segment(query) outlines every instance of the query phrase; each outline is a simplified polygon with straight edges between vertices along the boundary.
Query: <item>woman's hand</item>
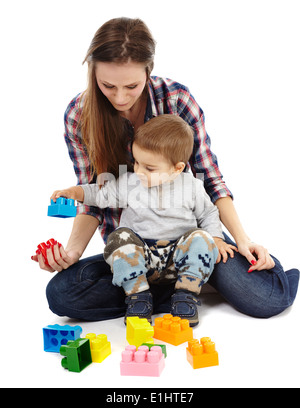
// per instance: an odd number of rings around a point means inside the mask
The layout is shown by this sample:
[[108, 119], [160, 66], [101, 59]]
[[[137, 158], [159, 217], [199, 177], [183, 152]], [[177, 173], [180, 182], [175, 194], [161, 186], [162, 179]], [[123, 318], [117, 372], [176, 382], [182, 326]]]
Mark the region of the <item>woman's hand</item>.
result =
[[50, 198], [51, 199], [55, 202], [56, 202], [56, 199], [60, 197], [64, 197], [69, 199], [73, 199], [80, 202], [83, 202], [84, 198], [84, 190], [79, 186], [73, 186], [75, 187], [66, 188], [68, 189], [58, 190], [54, 191]]
[[38, 262], [41, 269], [51, 272], [55, 272], [56, 271], [60, 272], [64, 269], [66, 269], [74, 263], [78, 262], [80, 255], [77, 251], [73, 250], [65, 250], [63, 246], [57, 242], [53, 245], [49, 245], [49, 249], [48, 246], [46, 251], [47, 259], [47, 263], [40, 250], [37, 250], [37, 254], [31, 257], [32, 261]]
[[238, 245], [238, 252], [245, 256], [248, 261], [251, 265], [248, 271], [249, 272], [256, 270], [262, 270], [266, 269], [267, 270], [272, 268], [276, 265], [274, 261], [268, 252], [268, 250], [262, 246], [250, 241], [246, 241]]
[[231, 258], [235, 257], [234, 256], [234, 251], [237, 252], [239, 252], [238, 251], [237, 247], [226, 243], [223, 239], [216, 237], [214, 237], [214, 240], [217, 247], [219, 251], [219, 253], [217, 258], [216, 263], [219, 263], [223, 257], [223, 261], [225, 264], [228, 258], [228, 253]]

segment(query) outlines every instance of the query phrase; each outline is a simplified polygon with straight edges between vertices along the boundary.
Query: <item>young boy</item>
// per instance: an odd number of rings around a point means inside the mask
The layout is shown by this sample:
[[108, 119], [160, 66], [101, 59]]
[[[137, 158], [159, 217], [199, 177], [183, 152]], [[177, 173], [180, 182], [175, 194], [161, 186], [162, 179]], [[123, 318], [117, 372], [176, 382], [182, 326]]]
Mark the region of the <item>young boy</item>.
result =
[[55, 191], [51, 198], [54, 200], [60, 196], [71, 198], [88, 205], [95, 205], [101, 208], [111, 207], [123, 209], [119, 226], [109, 237], [104, 252], [104, 258], [111, 267], [114, 284], [123, 288], [127, 296], [126, 301], [128, 305], [126, 316], [138, 316], [150, 320], [153, 311], [152, 296], [148, 284], [175, 284], [175, 291], [171, 301], [171, 314], [189, 319], [191, 327], [198, 324], [198, 314], [199, 294], [204, 283], [209, 279], [219, 254], [215, 241], [224, 239], [217, 207], [213, 204], [205, 191], [202, 181], [194, 177], [191, 173], [183, 172], [192, 153], [193, 145], [193, 132], [190, 126], [180, 117], [173, 115], [160, 115], [141, 126], [136, 133], [132, 147], [134, 161], [134, 173], [127, 172], [121, 175], [118, 180], [112, 179], [101, 186], [94, 184], [77, 186], [64, 190]]

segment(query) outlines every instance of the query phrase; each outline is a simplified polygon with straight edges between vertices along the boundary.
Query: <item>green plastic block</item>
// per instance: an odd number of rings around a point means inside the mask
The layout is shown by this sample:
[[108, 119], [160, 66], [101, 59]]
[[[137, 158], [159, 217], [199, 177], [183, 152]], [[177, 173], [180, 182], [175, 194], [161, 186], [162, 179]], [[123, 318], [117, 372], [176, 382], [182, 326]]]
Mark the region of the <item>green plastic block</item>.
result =
[[66, 345], [61, 346], [60, 350], [60, 354], [65, 357], [62, 359], [61, 364], [62, 366], [72, 372], [80, 372], [90, 364], [92, 363], [92, 359], [91, 354], [89, 339], [78, 338], [80, 339], [68, 341]]
[[149, 351], [153, 346], [157, 346], [161, 347], [162, 351], [162, 354], [163, 352], [165, 359], [167, 356], [166, 345], [159, 344], [155, 344], [143, 343], [142, 345], [148, 346], [149, 347]]

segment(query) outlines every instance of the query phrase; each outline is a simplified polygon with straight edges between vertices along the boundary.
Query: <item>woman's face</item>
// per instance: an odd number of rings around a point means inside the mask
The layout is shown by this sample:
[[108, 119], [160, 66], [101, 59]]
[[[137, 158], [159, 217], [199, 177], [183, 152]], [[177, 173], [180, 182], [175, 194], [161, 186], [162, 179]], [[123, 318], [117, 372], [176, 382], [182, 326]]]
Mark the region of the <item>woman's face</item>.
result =
[[96, 62], [95, 72], [97, 83], [100, 89], [117, 111], [125, 112], [130, 110], [141, 95], [145, 87], [147, 78], [144, 64], [134, 62], [130, 62], [119, 64], [112, 62]]

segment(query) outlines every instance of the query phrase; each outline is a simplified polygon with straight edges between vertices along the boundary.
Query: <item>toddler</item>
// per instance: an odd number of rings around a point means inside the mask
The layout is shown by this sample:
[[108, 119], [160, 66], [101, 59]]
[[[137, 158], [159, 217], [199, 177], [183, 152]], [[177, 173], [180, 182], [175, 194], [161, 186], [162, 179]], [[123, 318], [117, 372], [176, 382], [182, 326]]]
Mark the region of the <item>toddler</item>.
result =
[[175, 290], [171, 300], [170, 314], [188, 319], [192, 327], [198, 324], [198, 313], [199, 295], [203, 284], [207, 282], [212, 272], [219, 253], [216, 242], [224, 239], [217, 207], [212, 203], [203, 186], [203, 182], [184, 170], [192, 152], [194, 142], [192, 128], [180, 117], [173, 115], [159, 115], [141, 126], [136, 132], [132, 146], [132, 153], [134, 160], [134, 172], [123, 172], [116, 181], [113, 176], [107, 181], [102, 180], [99, 184], [90, 184], [72, 187], [68, 189], [55, 191], [51, 198], [54, 200], [60, 196], [71, 198], [91, 206], [122, 208], [119, 227], [109, 235], [104, 252], [104, 258], [111, 267], [114, 284], [123, 288], [126, 294], [127, 311], [126, 316], [138, 316], [151, 320], [153, 310], [152, 297], [149, 285], [175, 285]]

